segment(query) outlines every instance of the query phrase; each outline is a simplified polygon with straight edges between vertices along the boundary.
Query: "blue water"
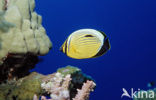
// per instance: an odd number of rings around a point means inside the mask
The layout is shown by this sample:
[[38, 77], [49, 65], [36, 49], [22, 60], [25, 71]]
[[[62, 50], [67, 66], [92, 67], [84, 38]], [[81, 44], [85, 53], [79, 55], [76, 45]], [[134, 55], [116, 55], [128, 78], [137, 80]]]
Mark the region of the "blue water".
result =
[[[126, 88], [130, 92], [130, 88], [139, 89], [147, 89], [147, 83], [151, 81], [156, 80], [156, 21], [156, 0], [36, 0], [36, 11], [43, 16], [43, 25], [46, 29], [48, 35], [53, 43], [53, 48], [47, 56], [41, 57], [45, 60], [38, 64], [34, 70], [44, 74], [49, 74], [55, 72], [57, 68], [62, 67], [69, 65], [76, 66], [82, 69], [82, 71], [91, 76], [95, 79], [97, 83], [97, 87], [95, 91], [91, 95], [90, 100], [129, 100], [129, 99], [125, 97], [121, 99], [122, 88]], [[71, 33], [76, 30], [82, 28], [91, 28], [103, 31], [107, 34], [110, 40], [111, 44], [111, 50], [105, 55], [101, 57], [93, 59], [81, 60], [77, 60], [69, 58], [58, 50], [67, 37]]]

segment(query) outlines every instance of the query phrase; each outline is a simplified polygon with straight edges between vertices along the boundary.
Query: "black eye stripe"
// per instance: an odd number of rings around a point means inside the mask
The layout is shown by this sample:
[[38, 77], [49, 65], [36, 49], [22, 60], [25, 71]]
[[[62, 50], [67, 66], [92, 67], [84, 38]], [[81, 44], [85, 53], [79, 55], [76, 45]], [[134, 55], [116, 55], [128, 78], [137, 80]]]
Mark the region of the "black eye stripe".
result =
[[66, 39], [65, 46], [65, 52], [67, 55], [67, 41]]
[[83, 37], [95, 37], [92, 35], [86, 35]]

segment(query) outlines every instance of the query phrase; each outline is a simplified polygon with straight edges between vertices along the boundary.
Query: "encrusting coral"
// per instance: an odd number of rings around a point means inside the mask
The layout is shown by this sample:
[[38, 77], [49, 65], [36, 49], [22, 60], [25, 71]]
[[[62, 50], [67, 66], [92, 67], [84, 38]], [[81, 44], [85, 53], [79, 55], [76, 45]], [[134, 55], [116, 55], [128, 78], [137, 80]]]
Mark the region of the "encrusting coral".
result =
[[13, 81], [9, 81], [6, 83], [0, 84], [0, 100], [32, 100], [33, 95], [36, 94], [38, 95], [42, 93], [42, 90], [40, 84], [41, 86], [41, 78], [44, 76], [40, 74], [33, 72], [35, 73], [31, 73], [30, 75], [20, 79], [18, 81], [12, 80]]
[[[14, 73], [16, 73], [20, 70], [25, 70], [26, 73], [23, 72], [22, 74], [25, 75], [28, 73], [29, 69], [33, 68], [37, 62], [38, 56], [47, 54], [52, 46], [52, 44], [48, 37], [44, 28], [42, 25], [42, 17], [39, 15], [34, 11], [35, 5], [35, 1], [33, 0], [0, 0], [0, 76], [4, 76], [2, 77], [5, 79], [0, 78], [0, 82], [8, 78], [15, 77], [22, 77]], [[29, 61], [29, 65], [27, 67], [26, 65]]]

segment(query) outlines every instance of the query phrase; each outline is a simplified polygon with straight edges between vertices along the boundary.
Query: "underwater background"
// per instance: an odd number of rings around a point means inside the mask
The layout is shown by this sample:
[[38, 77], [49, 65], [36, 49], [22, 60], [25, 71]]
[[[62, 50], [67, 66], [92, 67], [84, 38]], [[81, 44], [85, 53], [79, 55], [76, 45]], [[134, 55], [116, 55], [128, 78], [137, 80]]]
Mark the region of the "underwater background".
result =
[[[57, 68], [62, 67], [69, 65], [75, 66], [81, 68], [83, 72], [91, 76], [96, 81], [97, 85], [95, 92], [91, 93], [90, 100], [129, 100], [129, 99], [125, 97], [121, 99], [122, 88], [126, 88], [130, 93], [130, 89], [133, 88], [137, 90], [138, 88], [143, 89], [148, 89], [147, 84], [152, 81], [156, 81], [156, 5], [156, 0], [36, 0], [36, 11], [43, 16], [43, 25], [46, 29], [48, 35], [53, 43], [53, 47], [49, 54], [40, 58], [44, 59], [43, 62], [40, 62], [33, 71], [36, 71], [45, 74], [49, 74], [56, 71]], [[107, 52], [104, 56], [98, 58], [81, 60], [71, 59], [58, 50], [68, 36], [74, 31], [83, 28], [91, 28], [103, 31], [106, 33], [110, 40], [111, 46], [111, 50]]]

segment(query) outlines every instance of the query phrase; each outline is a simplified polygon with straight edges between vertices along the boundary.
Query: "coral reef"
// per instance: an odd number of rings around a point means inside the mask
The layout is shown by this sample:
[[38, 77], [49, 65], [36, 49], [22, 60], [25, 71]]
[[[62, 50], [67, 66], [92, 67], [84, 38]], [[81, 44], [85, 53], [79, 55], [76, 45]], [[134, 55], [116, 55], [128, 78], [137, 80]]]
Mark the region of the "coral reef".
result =
[[[86, 81], [88, 82], [84, 83], [84, 85], [83, 85], [81, 90], [78, 89], [78, 92], [75, 98], [71, 99], [72, 100], [88, 100], [89, 99], [89, 95], [91, 91], [93, 91], [94, 86], [95, 88], [95, 83], [92, 81]], [[65, 95], [62, 95], [58, 96], [62, 98], [56, 99], [46, 99], [46, 97], [44, 96], [41, 97], [41, 100], [70, 100], [70, 99], [66, 97], [70, 96], [68, 94], [64, 96]], [[33, 100], [38, 100], [37, 96], [35, 94]]]
[[[38, 56], [47, 54], [52, 46], [52, 44], [48, 37], [44, 28], [42, 25], [42, 17], [39, 15], [34, 11], [35, 5], [35, 1], [33, 0], [0, 0], [0, 77], [0, 82], [1, 82], [9, 78], [16, 77], [16, 78], [21, 77], [19, 73], [18, 76], [16, 73], [22, 70], [25, 70], [25, 74], [23, 71], [23, 75], [27, 75], [29, 70], [30, 69], [34, 67], [34, 66], [37, 62], [37, 58]], [[29, 61], [30, 65], [25, 65], [27, 61], [27, 64]]]
[[70, 81], [71, 81], [70, 74], [66, 76], [65, 77], [64, 79], [61, 73], [56, 73], [54, 77], [49, 80], [44, 82], [44, 83], [41, 84], [41, 86], [49, 95], [50, 93], [50, 97], [54, 99], [52, 100], [68, 100], [70, 99], [69, 92], [68, 87], [69, 89]]
[[[88, 100], [90, 92], [95, 88], [95, 84], [91, 78], [86, 75], [83, 74], [81, 70], [75, 67], [69, 66], [66, 67], [58, 70], [72, 72], [64, 76], [64, 74], [57, 72], [46, 76], [38, 73], [34, 72], [27, 76], [16, 81], [17, 80], [8, 81], [7, 83], [3, 84], [0, 85], [0, 100], [38, 100], [40, 99], [36, 98], [41, 96], [42, 99], [49, 100], [45, 97], [48, 96], [52, 99], [50, 100]], [[81, 79], [80, 77], [81, 75]], [[83, 82], [82, 80], [83, 78]]]
[[[42, 17], [34, 11], [35, 5], [35, 0], [0, 0], [0, 100], [39, 100], [40, 97], [43, 100], [88, 100], [90, 92], [94, 89], [95, 85], [94, 80], [90, 77], [82, 73], [80, 69], [75, 67], [69, 66], [63, 68], [59, 68], [56, 73], [48, 75], [43, 75], [35, 72], [29, 73], [30, 69], [34, 68], [36, 64], [37, 64], [39, 60], [38, 56], [44, 55], [48, 53], [52, 46], [52, 44], [48, 37], [44, 28], [42, 25]], [[47, 99], [48, 96], [51, 99]]]
[[[84, 74], [83, 74], [81, 70], [75, 67], [70, 66], [66, 66], [68, 67], [58, 69], [57, 73], [56, 73], [54, 78], [49, 79], [49, 80], [44, 82], [43, 84], [42, 82], [42, 88], [44, 88], [47, 92], [51, 94], [52, 95], [50, 95], [53, 100], [79, 100], [76, 98], [75, 98], [76, 94], [81, 95], [81, 92], [78, 93], [78, 90], [82, 88], [83, 86], [84, 85], [84, 88], [86, 88], [88, 90], [86, 92], [85, 89], [84, 89], [81, 90], [87, 94], [85, 95], [87, 95], [89, 95], [90, 91], [89, 89], [93, 89], [95, 86], [93, 81], [92, 78]], [[89, 80], [91, 81], [93, 85], [89, 88], [87, 88], [85, 87], [87, 86], [83, 84], [85, 83], [88, 84]], [[86, 96], [86, 98], [84, 99], [79, 99], [81, 100], [87, 100], [85, 99], [89, 96]], [[85, 94], [83, 94], [84, 96]], [[75, 99], [73, 99], [74, 97]]]

